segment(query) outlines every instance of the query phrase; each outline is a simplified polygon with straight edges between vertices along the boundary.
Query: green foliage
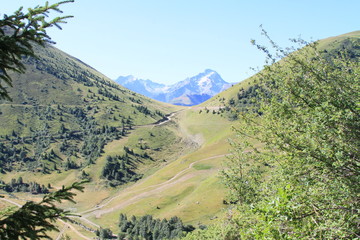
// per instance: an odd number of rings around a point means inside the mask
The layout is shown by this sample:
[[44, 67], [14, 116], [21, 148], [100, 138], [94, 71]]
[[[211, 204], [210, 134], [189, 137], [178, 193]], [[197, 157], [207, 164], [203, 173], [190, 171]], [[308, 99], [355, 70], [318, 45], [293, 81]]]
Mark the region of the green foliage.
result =
[[183, 236], [187, 233], [192, 231], [196, 228], [190, 225], [183, 225], [181, 219], [177, 217], [173, 217], [169, 220], [165, 219], [161, 220], [159, 219], [155, 219], [150, 215], [139, 217], [132, 216], [131, 219], [128, 220], [127, 216], [123, 214], [120, 214], [119, 221], [119, 229], [120, 227], [119, 239], [141, 239], [152, 240], [173, 239], [177, 239]]
[[189, 240], [205, 240], [224, 239], [228, 240], [233, 239], [239, 239], [239, 236], [235, 229], [232, 227], [230, 222], [227, 221], [221, 224], [214, 224], [204, 229], [198, 229], [192, 232], [189, 233], [184, 237], [180, 239]]
[[23, 181], [21, 177], [19, 177], [18, 180], [14, 179], [12, 179], [10, 183], [6, 183], [1, 180], [0, 181], [0, 189], [2, 189], [7, 192], [29, 192], [33, 194], [49, 193], [49, 189], [43, 185], [38, 184], [40, 183], [32, 182], [28, 183], [24, 182]]
[[24, 65], [21, 61], [22, 57], [27, 56], [34, 56], [34, 53], [32, 43], [43, 45], [51, 39], [46, 33], [46, 29], [53, 26], [60, 28], [59, 24], [67, 22], [64, 21], [72, 16], [67, 16], [57, 17], [49, 21], [47, 19], [48, 14], [52, 11], [61, 12], [60, 5], [74, 1], [72, 0], [68, 0], [50, 5], [46, 2], [44, 6], [38, 6], [34, 8], [29, 8], [27, 12], [24, 13], [22, 7], [13, 14], [11, 15], [4, 15], [3, 19], [0, 22], [0, 56], [1, 60], [0, 65], [0, 80], [5, 83], [0, 82], [0, 99], [10, 99], [8, 92], [5, 87], [4, 83], [10, 86], [12, 86], [12, 80], [8, 73], [9, 70], [23, 73], [25, 69]]
[[113, 234], [111, 230], [106, 228], [107, 229], [100, 228], [100, 229], [96, 231], [96, 235], [101, 239], [99, 240], [114, 239], [113, 236]]
[[256, 103], [260, 100], [259, 99], [258, 91], [260, 87], [259, 84], [255, 84], [245, 89], [243, 88], [242, 87], [239, 91], [236, 96], [236, 98], [231, 98], [226, 105], [226, 107], [222, 109], [228, 111], [228, 116], [230, 120], [237, 120], [238, 118], [239, 113], [251, 111], [255, 111], [256, 112], [258, 111], [258, 107]]
[[[36, 106], [26, 108], [26, 113], [30, 115], [31, 123], [22, 125], [15, 123], [15, 128], [20, 127], [19, 131], [12, 130], [10, 135], [0, 136], [0, 167], [5, 171], [21, 170], [40, 171], [46, 173], [50, 173], [55, 170], [67, 170], [80, 168], [95, 163], [101, 154], [105, 145], [110, 141], [121, 138], [129, 132], [133, 125], [130, 117], [124, 118], [120, 115], [122, 121], [114, 122], [108, 118], [106, 121], [94, 117], [97, 107], [85, 106], [66, 106], [62, 105], [52, 106]], [[17, 113], [9, 113], [10, 115], [1, 116], [0, 119], [5, 121], [12, 115]], [[109, 124], [118, 124], [113, 127]], [[76, 162], [72, 159], [76, 157]], [[58, 167], [63, 165], [63, 169]], [[57, 167], [53, 164], [56, 163]]]
[[334, 56], [338, 56], [346, 52], [347, 56], [352, 59], [355, 60], [360, 57], [360, 39], [353, 39], [347, 38], [342, 41], [336, 42], [334, 47], [329, 49], [325, 49], [324, 52], [324, 56], [326, 59], [330, 59]]
[[[110, 181], [110, 185], [114, 187], [131, 181], [137, 181], [143, 176], [134, 172], [134, 157], [139, 157], [133, 151], [127, 150], [125, 154], [122, 156], [107, 156], [105, 165], [102, 171], [101, 176], [106, 179]], [[127, 149], [129, 148], [123, 147]]]
[[64, 187], [59, 190], [44, 196], [43, 200], [41, 202], [37, 203], [30, 201], [26, 203], [20, 208], [14, 211], [5, 213], [1, 212], [0, 219], [0, 239], [45, 239], [43, 238], [51, 239], [46, 232], [50, 231], [58, 231], [57, 227], [54, 225], [55, 221], [59, 219], [67, 221], [71, 215], [69, 212], [59, 208], [55, 205], [56, 202], [60, 203], [64, 200], [74, 202], [75, 193], [71, 192], [73, 190], [83, 191], [83, 182], [79, 183], [74, 183], [68, 187]]
[[[255, 113], [248, 112], [240, 115], [241, 127], [237, 129], [241, 142], [235, 144], [235, 151], [232, 159], [223, 174], [224, 182], [230, 188], [232, 201], [237, 201], [238, 214], [232, 218], [231, 226], [235, 229], [240, 239], [351, 239], [359, 237], [359, 227], [358, 222], [359, 212], [360, 142], [360, 113], [357, 105], [360, 95], [359, 78], [360, 68], [358, 58], [350, 55], [344, 50], [330, 57], [317, 49], [317, 43], [308, 44], [300, 51], [291, 53], [279, 47], [271, 41], [276, 53], [262, 46], [256, 45], [268, 55], [268, 62], [273, 65], [267, 67], [257, 76], [258, 92], [261, 116]], [[294, 40], [295, 43], [305, 43], [300, 40]], [[263, 143], [263, 147], [259, 148], [259, 143]]]

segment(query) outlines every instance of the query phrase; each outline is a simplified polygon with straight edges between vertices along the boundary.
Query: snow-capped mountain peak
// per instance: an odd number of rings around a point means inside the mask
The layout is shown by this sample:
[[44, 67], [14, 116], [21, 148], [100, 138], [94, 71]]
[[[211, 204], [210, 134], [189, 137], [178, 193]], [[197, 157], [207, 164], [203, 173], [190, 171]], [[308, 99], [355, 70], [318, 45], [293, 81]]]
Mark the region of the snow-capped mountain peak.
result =
[[160, 84], [147, 80], [138, 79], [131, 75], [124, 77], [119, 77], [116, 82], [134, 91], [154, 99], [157, 100], [170, 103], [177, 105], [195, 105], [205, 101], [213, 96], [230, 87], [230, 84], [224, 81], [216, 71], [207, 68], [205, 71], [197, 75], [171, 85]]

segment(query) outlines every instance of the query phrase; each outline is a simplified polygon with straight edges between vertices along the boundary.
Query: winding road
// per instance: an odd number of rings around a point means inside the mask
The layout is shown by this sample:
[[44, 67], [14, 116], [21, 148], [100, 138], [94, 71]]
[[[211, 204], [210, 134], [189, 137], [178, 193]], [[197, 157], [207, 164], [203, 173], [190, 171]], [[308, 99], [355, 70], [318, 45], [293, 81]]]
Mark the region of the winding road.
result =
[[[83, 215], [80, 219], [85, 219], [90, 216], [94, 215], [98, 218], [105, 214], [118, 210], [135, 203], [135, 202], [160, 192], [168, 188], [169, 188], [178, 183], [185, 181], [194, 176], [194, 174], [189, 174], [179, 177], [191, 169], [195, 164], [200, 162], [223, 157], [227, 156], [227, 154], [218, 155], [206, 158], [190, 163], [188, 167], [179, 172], [168, 180], [162, 183], [145, 187], [145, 188], [127, 191], [122, 192], [106, 201], [107, 202], [96, 207], [80, 213], [79, 214]], [[123, 196], [125, 194], [127, 195], [135, 192], [139, 192], [132, 197], [118, 204], [111, 208], [102, 210], [104, 208], [116, 199]], [[147, 181], [147, 178], [141, 181], [142, 182]]]

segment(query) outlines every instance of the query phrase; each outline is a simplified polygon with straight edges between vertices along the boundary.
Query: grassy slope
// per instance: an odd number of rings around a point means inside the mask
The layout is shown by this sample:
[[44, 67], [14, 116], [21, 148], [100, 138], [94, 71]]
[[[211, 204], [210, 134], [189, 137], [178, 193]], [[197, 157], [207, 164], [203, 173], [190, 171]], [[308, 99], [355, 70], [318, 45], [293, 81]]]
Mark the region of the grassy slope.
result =
[[[217, 106], [226, 106], [230, 98], [236, 98], [237, 94], [241, 88], [246, 89], [253, 85], [256, 75], [255, 75], [237, 84], [222, 92], [205, 102], [199, 105], [201, 106], [211, 108]], [[318, 47], [321, 50], [328, 50], [328, 51], [339, 48], [339, 47], [343, 41], [348, 39], [359, 40], [360, 38], [360, 30], [352, 32], [320, 40]]]
[[[10, 95], [13, 99], [12, 103], [5, 101], [0, 102], [0, 141], [6, 141], [4, 135], [11, 135], [14, 130], [19, 137], [30, 137], [40, 130], [45, 129], [52, 135], [57, 135], [62, 123], [68, 131], [84, 131], [83, 121], [68, 112], [75, 109], [82, 109], [89, 120], [94, 119], [97, 123], [94, 127], [100, 129], [104, 126], [122, 127], [122, 119], [130, 119], [134, 125], [141, 125], [155, 122], [162, 118], [160, 114], [166, 114], [179, 108], [163, 103], [157, 102], [128, 90], [114, 83], [109, 79], [89, 66], [59, 50], [53, 47], [49, 46], [45, 48], [35, 46], [35, 51], [39, 57], [38, 59], [31, 58], [24, 60], [27, 68], [25, 74], [12, 74], [14, 88], [10, 88]], [[51, 142], [45, 151], [49, 152], [52, 148], [59, 157], [52, 162], [45, 163], [52, 169], [53, 164], [61, 165], [66, 156], [59, 152], [60, 139]], [[20, 173], [10, 172], [2, 177], [8, 179]], [[140, 111], [139, 107], [146, 107], [152, 114], [146, 114]], [[121, 100], [116, 100], [101, 93], [101, 91], [109, 93]], [[70, 141], [71, 144], [76, 144], [81, 148], [81, 141]], [[27, 145], [30, 150], [28, 154], [31, 155], [33, 146]], [[81, 159], [73, 159], [81, 162]]]
[[[82, 62], [51, 46], [44, 48], [36, 46], [36, 52], [40, 59], [28, 59], [26, 63], [26, 70], [25, 74], [12, 74], [14, 88], [10, 88], [10, 95], [14, 100], [11, 102], [2, 102], [0, 106], [2, 121], [0, 123], [1, 134], [8, 134], [12, 132], [9, 130], [22, 128], [26, 132], [26, 127], [20, 125], [14, 120], [16, 116], [22, 121], [24, 125], [36, 125], [36, 119], [26, 116], [27, 110], [37, 105], [41, 108], [47, 106], [56, 107], [57, 105], [73, 107], [80, 107], [87, 106], [98, 107], [98, 113], [94, 114], [95, 119], [101, 123], [105, 123], [117, 125], [115, 121], [109, 121], [109, 116], [120, 115], [125, 117], [132, 116], [135, 125], [151, 123], [161, 118], [159, 117], [153, 118], [140, 113], [134, 107], [142, 105], [147, 107], [152, 111], [158, 110], [166, 113], [171, 111], [176, 108], [170, 105], [155, 101], [133, 92], [114, 83], [108, 78]], [[121, 101], [116, 101], [103, 95], [98, 93], [99, 89], [106, 90], [119, 97]], [[114, 109], [111, 115], [109, 109], [117, 106], [119, 109]], [[142, 103], [133, 102], [130, 98], [131, 98]], [[115, 84], [118, 88], [110, 86]], [[88, 83], [93, 84], [89, 87]], [[97, 97], [101, 98], [99, 101]]]
[[[105, 212], [98, 212], [88, 215], [88, 218], [101, 225], [110, 227], [116, 231], [116, 221], [120, 213], [139, 215], [151, 214], [160, 218], [169, 218], [176, 215], [183, 219], [186, 223], [190, 223], [196, 225], [202, 223], [209, 224], [214, 217], [222, 213], [222, 209], [226, 207], [222, 202], [225, 195], [225, 191], [218, 176], [218, 172], [222, 167], [223, 162], [226, 158], [230, 147], [227, 140], [233, 133], [231, 129], [232, 123], [219, 115], [210, 113], [199, 113], [199, 109], [195, 107], [193, 108], [187, 108], [183, 111], [179, 113], [174, 121], [179, 124], [177, 128], [178, 134], [187, 138], [182, 142], [190, 146], [197, 147], [196, 151], [181, 152], [182, 155], [139, 182], [125, 189], [118, 193], [117, 198], [110, 202], [107, 206], [102, 209]], [[178, 145], [174, 145], [172, 149], [176, 149]]]
[[[81, 130], [78, 121], [73, 115], [58, 109], [71, 109], [78, 108], [85, 109], [89, 106], [93, 109], [86, 112], [87, 116], [96, 119], [99, 128], [104, 125], [121, 127], [121, 118], [131, 117], [134, 125], [142, 125], [156, 122], [163, 117], [154, 112], [166, 114], [179, 109], [178, 107], [158, 102], [132, 92], [120, 86], [116, 86], [110, 79], [78, 60], [55, 48], [50, 46], [46, 48], [35, 47], [39, 59], [26, 59], [26, 73], [12, 75], [14, 88], [9, 89], [13, 102], [0, 102], [0, 136], [10, 135], [14, 129], [20, 137], [29, 137], [46, 123], [50, 134], [56, 134], [62, 123], [70, 131]], [[82, 208], [87, 208], [111, 194], [111, 189], [105, 188], [100, 175], [107, 155], [123, 154], [123, 145], [129, 139], [125, 137], [107, 144], [102, 155], [95, 165], [88, 166], [83, 169], [53, 172], [47, 175], [40, 172], [14, 171], [0, 174], [1, 179], [9, 183], [12, 178], [22, 177], [27, 182], [35, 181], [45, 185], [51, 183], [55, 189], [79, 180], [81, 170], [88, 172], [93, 181], [89, 186], [89, 193], [84, 194], [83, 200], [92, 196], [90, 201], [81, 201]], [[49, 150], [53, 149], [60, 158], [54, 160], [60, 165], [66, 157], [58, 151], [58, 140], [50, 144]], [[156, 131], [152, 135], [166, 135], [167, 139], [163, 138], [162, 140], [171, 142], [177, 139], [174, 133]], [[122, 101], [116, 101], [99, 93], [99, 89], [108, 91], [114, 96], [118, 96]], [[153, 115], [146, 115], [138, 110], [139, 105], [149, 109]], [[142, 135], [146, 133], [130, 134], [132, 136]], [[100, 191], [99, 194], [91, 195], [95, 191]], [[46, 116], [53, 118], [46, 121]], [[31, 150], [31, 145], [24, 145]], [[82, 82], [78, 79], [87, 79]], [[34, 196], [26, 196], [30, 199]], [[138, 129], [131, 132], [141, 131]], [[152, 148], [157, 147], [150, 144]], [[144, 167], [143, 172], [148, 168]], [[77, 161], [82, 159], [73, 159]]]
[[333, 45], [334, 45], [334, 42], [336, 47], [336, 43], [339, 43], [344, 40], [347, 39], [351, 38], [355, 39], [359, 39], [360, 37], [360, 31], [356, 31], [352, 32], [344, 34], [337, 36], [331, 37], [324, 39], [323, 39], [318, 43], [320, 43], [320, 47], [324, 49], [327, 48], [327, 49]]

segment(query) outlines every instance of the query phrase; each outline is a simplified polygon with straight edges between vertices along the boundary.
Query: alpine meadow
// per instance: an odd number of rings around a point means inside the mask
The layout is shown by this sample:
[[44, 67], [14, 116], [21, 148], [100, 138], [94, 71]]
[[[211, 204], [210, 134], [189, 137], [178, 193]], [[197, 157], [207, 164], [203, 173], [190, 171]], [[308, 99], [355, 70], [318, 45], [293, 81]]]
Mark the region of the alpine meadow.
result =
[[[117, 83], [88, 64], [55, 47], [47, 31], [53, 27], [61, 28], [71, 24], [73, 16], [63, 15], [61, 9], [72, 5], [74, 0], [51, 4], [47, 2], [34, 8], [24, 8], [0, 18], [0, 239], [84, 239], [155, 240], [178, 239], [192, 240], [295, 239], [360, 239], [360, 86], [360, 32], [356, 31], [337, 36], [309, 42], [299, 38], [291, 39], [292, 47], [280, 47], [262, 27], [261, 34], [267, 42], [264, 46], [254, 39], [249, 46], [264, 54], [266, 64], [251, 77], [232, 86], [223, 80], [217, 72], [208, 69], [203, 73], [170, 87], [130, 76], [118, 79], [129, 84], [141, 83], [142, 92], [150, 82], [156, 91], [147, 93], [156, 96], [157, 100], [144, 96]], [[216, 91], [213, 79], [221, 79]], [[159, 99], [166, 93], [168, 101]], [[190, 88], [197, 88], [197, 93], [190, 92]], [[156, 87], [165, 92], [158, 94]]]

